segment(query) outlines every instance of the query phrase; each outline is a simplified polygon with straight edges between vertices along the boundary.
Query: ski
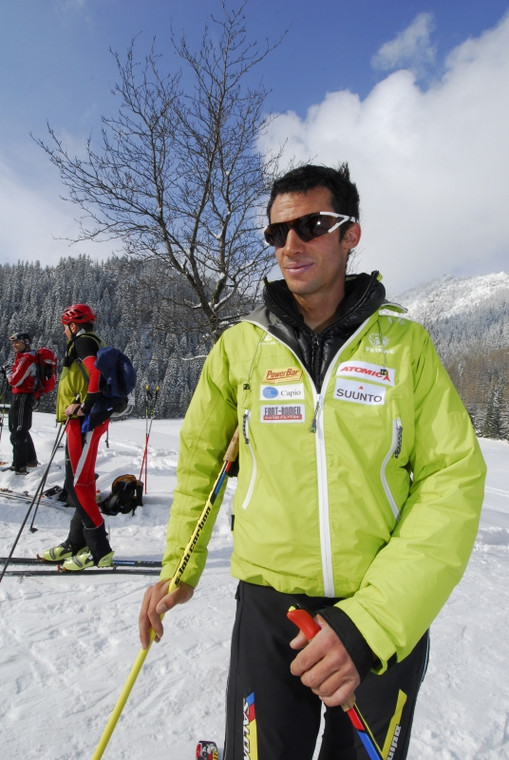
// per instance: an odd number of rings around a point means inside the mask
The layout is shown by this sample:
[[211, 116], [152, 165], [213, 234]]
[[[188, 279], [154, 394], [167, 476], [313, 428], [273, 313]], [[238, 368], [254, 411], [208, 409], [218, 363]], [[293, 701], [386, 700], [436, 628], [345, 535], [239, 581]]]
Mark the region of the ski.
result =
[[[151, 568], [159, 570], [161, 567], [161, 561], [157, 560], [127, 559], [119, 559], [113, 558], [113, 568]], [[46, 561], [38, 557], [24, 557], [14, 556], [9, 559], [6, 557], [0, 557], [0, 564], [8, 561], [8, 564], [37, 566], [42, 567], [54, 567], [57, 565], [62, 565], [63, 561], [59, 563]]]
[[196, 747], [196, 760], [218, 760], [219, 756], [219, 753], [217, 745], [215, 742], [208, 740], [200, 740]]
[[[9, 500], [21, 502], [27, 504], [32, 503], [36, 497], [27, 492], [20, 492], [5, 488], [0, 488], [0, 499], [4, 497]], [[47, 506], [51, 506], [60, 509], [68, 509], [70, 505], [60, 501], [51, 498], [42, 494], [40, 497], [40, 503]]]
[[142, 575], [158, 576], [160, 571], [156, 568], [146, 567], [137, 567], [113, 566], [101, 568], [97, 567], [93, 567], [80, 571], [67, 571], [60, 566], [56, 566], [45, 563], [38, 563], [38, 566], [31, 565], [21, 568], [18, 563], [14, 569], [7, 568], [5, 575], [14, 577], [41, 576], [52, 576], [81, 577], [88, 575], [104, 575], [119, 574], [135, 576]]

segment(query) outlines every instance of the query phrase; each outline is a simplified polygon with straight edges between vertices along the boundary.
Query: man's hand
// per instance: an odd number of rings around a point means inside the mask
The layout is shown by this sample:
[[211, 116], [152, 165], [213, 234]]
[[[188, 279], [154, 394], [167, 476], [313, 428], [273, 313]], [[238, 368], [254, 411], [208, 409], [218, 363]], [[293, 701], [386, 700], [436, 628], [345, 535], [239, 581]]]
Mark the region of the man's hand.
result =
[[185, 583], [180, 583], [178, 587], [169, 594], [168, 591], [170, 580], [162, 580], [147, 589], [144, 596], [139, 617], [139, 629], [140, 641], [143, 649], [147, 649], [150, 644], [150, 631], [152, 628], [155, 633], [155, 641], [159, 642], [164, 633], [164, 629], [162, 623], [162, 616], [168, 611], [178, 604], [184, 603], [190, 600], [194, 593], [194, 588]]
[[310, 688], [328, 706], [332, 707], [347, 703], [354, 694], [356, 689], [360, 683], [360, 678], [356, 668], [347, 651], [334, 631], [319, 614], [316, 619], [321, 629], [310, 642], [301, 631], [290, 643], [291, 649], [302, 650], [293, 661], [290, 668], [293, 675], [300, 677], [302, 683]]
[[67, 417], [71, 417], [75, 414], [79, 414], [79, 411], [81, 407], [80, 403], [73, 402], [73, 403], [66, 407], [64, 411], [64, 413]]

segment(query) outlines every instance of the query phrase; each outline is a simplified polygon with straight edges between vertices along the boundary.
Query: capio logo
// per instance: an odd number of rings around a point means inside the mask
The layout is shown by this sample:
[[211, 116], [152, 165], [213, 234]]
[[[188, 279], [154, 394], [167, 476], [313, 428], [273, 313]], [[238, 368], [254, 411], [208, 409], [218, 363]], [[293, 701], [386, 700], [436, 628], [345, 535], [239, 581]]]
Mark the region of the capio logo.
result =
[[282, 383], [276, 386], [272, 385], [261, 385], [260, 392], [260, 398], [262, 401], [280, 399], [283, 401], [303, 400], [305, 396], [303, 383]]

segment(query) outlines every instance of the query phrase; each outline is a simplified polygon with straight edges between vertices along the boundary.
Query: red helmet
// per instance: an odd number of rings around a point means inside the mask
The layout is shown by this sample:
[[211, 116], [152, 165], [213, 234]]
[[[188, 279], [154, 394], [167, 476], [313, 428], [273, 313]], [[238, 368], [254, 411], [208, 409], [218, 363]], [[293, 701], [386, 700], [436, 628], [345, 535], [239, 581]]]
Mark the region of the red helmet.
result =
[[85, 304], [74, 304], [74, 305], [67, 307], [63, 313], [61, 321], [65, 326], [71, 323], [81, 324], [82, 323], [94, 322], [96, 318], [91, 308]]

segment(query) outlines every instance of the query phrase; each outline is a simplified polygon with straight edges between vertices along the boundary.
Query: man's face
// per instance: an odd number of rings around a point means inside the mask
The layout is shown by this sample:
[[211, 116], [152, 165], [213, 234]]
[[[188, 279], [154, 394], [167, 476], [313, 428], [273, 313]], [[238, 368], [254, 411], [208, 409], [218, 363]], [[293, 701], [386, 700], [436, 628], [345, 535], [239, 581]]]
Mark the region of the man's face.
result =
[[25, 351], [26, 347], [26, 345], [24, 341], [20, 340], [13, 340], [12, 343], [13, 348], [16, 353], [23, 352]]
[[[338, 296], [338, 301], [342, 298], [343, 294], [347, 255], [353, 243], [345, 240], [340, 241], [340, 228], [307, 242], [303, 242], [294, 230], [290, 228], [284, 246], [275, 248], [276, 259], [282, 274], [291, 292], [297, 297], [301, 296], [305, 298], [320, 295]], [[289, 221], [305, 215], [322, 211], [334, 211], [329, 190], [324, 187], [318, 187], [304, 193], [287, 193], [276, 196], [271, 209], [270, 223]]]
[[64, 327], [64, 333], [67, 340], [71, 340], [72, 336], [73, 336], [73, 332], [71, 328], [72, 327], [72, 323], [70, 324], [65, 324]]

